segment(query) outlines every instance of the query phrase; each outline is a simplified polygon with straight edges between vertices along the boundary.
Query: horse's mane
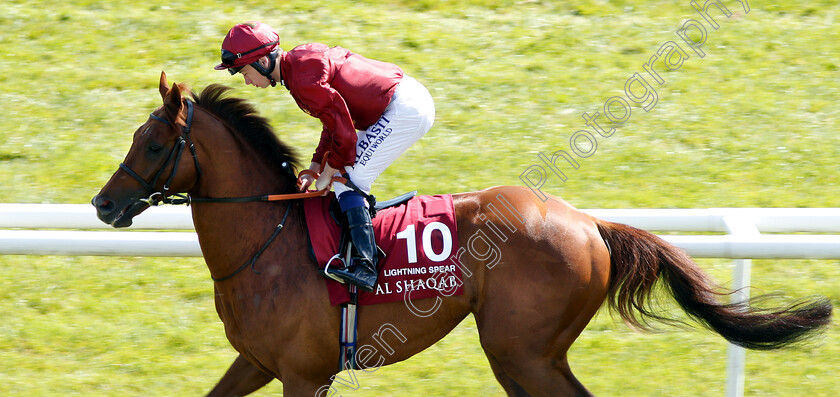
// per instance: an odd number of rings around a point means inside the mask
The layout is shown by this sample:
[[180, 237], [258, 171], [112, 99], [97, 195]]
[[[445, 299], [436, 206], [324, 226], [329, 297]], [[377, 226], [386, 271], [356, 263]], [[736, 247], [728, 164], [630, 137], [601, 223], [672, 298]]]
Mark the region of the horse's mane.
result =
[[[277, 172], [283, 172], [288, 173], [294, 177], [297, 171], [298, 159], [296, 152], [292, 147], [280, 141], [275, 134], [267, 119], [259, 115], [255, 107], [244, 99], [228, 96], [232, 88], [219, 84], [211, 84], [202, 90], [201, 94], [191, 93], [196, 104], [218, 116], [232, 126], [235, 132], [257, 152], [264, 158], [269, 165], [276, 168]], [[287, 168], [282, 168], [285, 161]]]

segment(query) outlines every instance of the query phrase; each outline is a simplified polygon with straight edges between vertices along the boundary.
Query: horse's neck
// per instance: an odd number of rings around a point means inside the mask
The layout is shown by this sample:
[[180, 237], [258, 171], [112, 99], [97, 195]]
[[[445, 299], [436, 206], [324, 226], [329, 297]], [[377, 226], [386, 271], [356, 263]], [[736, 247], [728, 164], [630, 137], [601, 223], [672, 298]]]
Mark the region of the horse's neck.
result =
[[[264, 244], [284, 215], [288, 203], [250, 202], [252, 203], [194, 203], [192, 207], [193, 220], [205, 260], [214, 277], [223, 277], [253, 256], [254, 248]], [[248, 153], [249, 146], [238, 142], [231, 142], [212, 152], [206, 152], [199, 159], [202, 169], [202, 174], [197, 185], [189, 192], [193, 197], [218, 198], [245, 197], [285, 193], [295, 181], [289, 181], [289, 176], [280, 174], [267, 165], [254, 153]], [[287, 224], [297, 223], [297, 210], [292, 208]]]
[[[218, 278], [225, 277], [244, 264], [250, 261], [264, 245], [269, 244], [270, 249], [264, 256], [276, 249], [289, 250], [300, 245], [291, 243], [305, 237], [302, 225], [304, 221], [301, 206], [291, 202], [219, 203], [197, 203], [192, 206], [193, 220], [205, 261], [213, 277]], [[272, 239], [273, 235], [285, 218], [283, 226], [276, 237]], [[289, 252], [275, 257], [291, 257], [295, 253]], [[284, 215], [289, 211], [288, 218]]]
[[243, 197], [270, 194], [277, 194], [286, 193], [295, 182], [288, 176], [265, 163], [250, 147], [241, 143], [235, 143], [209, 155], [199, 159], [202, 170], [202, 174], [190, 194], [196, 197], [210, 197], [214, 198], [231, 197]]

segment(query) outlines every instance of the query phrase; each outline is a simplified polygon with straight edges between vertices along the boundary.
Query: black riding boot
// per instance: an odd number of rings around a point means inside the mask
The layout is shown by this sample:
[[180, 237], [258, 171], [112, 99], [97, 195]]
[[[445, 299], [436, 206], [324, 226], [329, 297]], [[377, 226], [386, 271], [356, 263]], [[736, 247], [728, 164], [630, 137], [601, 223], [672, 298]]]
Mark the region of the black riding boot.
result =
[[378, 275], [377, 269], [378, 255], [371, 218], [367, 208], [363, 206], [349, 209], [345, 212], [348, 222], [349, 233], [356, 255], [352, 255], [352, 262], [346, 270], [335, 270], [330, 273], [347, 282], [354, 285], [363, 290], [370, 292], [374, 291]]

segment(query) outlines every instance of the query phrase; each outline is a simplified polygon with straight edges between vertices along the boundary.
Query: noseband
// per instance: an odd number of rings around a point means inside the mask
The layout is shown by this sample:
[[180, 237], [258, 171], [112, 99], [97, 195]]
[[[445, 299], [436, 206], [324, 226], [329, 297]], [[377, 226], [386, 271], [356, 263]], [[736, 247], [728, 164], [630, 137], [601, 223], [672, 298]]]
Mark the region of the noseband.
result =
[[[178, 194], [174, 194], [175, 199], [171, 198], [168, 194], [171, 184], [176, 175], [184, 147], [189, 143], [189, 148], [194, 160], [196, 171], [196, 182], [200, 177], [202, 172], [197, 159], [195, 146], [191, 140], [190, 135], [190, 131], [194, 110], [194, 103], [190, 100], [186, 98], [187, 110], [187, 116], [185, 125], [182, 129], [182, 132], [175, 144], [166, 161], [159, 169], [150, 183], [124, 163], [119, 163], [119, 168], [139, 182], [146, 189], [147, 198], [142, 198], [138, 200], [152, 206], [163, 204], [182, 204], [189, 201], [188, 197]], [[173, 163], [172, 170], [161, 191], [156, 191], [155, 187], [164, 171], [170, 163]], [[173, 125], [169, 120], [153, 114], [149, 114], [151, 119], [161, 122], [173, 127]]]

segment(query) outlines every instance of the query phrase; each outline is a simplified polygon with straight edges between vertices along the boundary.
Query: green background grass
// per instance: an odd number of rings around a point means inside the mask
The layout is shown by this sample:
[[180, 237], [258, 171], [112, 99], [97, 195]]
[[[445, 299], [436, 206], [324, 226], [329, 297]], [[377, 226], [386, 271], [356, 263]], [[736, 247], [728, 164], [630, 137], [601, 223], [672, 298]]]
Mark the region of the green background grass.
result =
[[[641, 68], [666, 40], [681, 42], [674, 33], [687, 18], [700, 19], [687, 2], [644, 1], [390, 1], [218, 2], [208, 0], [135, 2], [77, 1], [5, 1], [0, 16], [0, 202], [85, 203], [100, 189], [127, 152], [132, 133], [160, 103], [157, 84], [160, 71], [197, 89], [218, 81], [236, 87], [236, 95], [252, 100], [272, 122], [282, 140], [293, 143], [306, 161], [318, 140], [319, 122], [302, 113], [283, 89], [246, 88], [240, 79], [214, 70], [222, 37], [235, 22], [259, 19], [278, 29], [283, 49], [312, 40], [342, 46], [369, 57], [395, 62], [430, 88], [438, 112], [433, 130], [379, 178], [374, 192], [382, 198], [417, 188], [424, 194], [470, 191], [500, 184], [522, 185], [519, 175], [543, 153], [568, 150], [570, 135], [585, 127], [581, 114], [598, 112], [607, 98], [623, 94], [624, 82]], [[734, 0], [723, 0], [734, 16], [717, 18], [721, 28], [709, 31], [703, 59], [692, 54], [678, 71], [660, 72], [666, 83], [655, 86], [660, 102], [648, 112], [633, 106], [631, 118], [610, 138], [598, 137], [597, 151], [567, 173], [566, 183], [551, 175], [543, 189], [583, 208], [838, 207], [837, 170], [840, 79], [840, 33], [835, 24], [840, 8], [834, 1], [751, 2], [749, 14]], [[3, 256], [0, 267], [0, 395], [197, 395], [208, 391], [234, 358], [212, 304], [212, 285], [201, 259]], [[721, 338], [702, 330], [670, 330], [661, 334], [639, 334], [601, 313], [569, 352], [576, 376], [596, 394], [630, 396], [716, 396], [723, 395], [726, 345]], [[360, 376], [361, 389], [338, 388], [343, 395], [501, 395], [479, 346], [471, 317], [447, 338], [410, 360]], [[802, 348], [747, 355], [747, 396], [827, 396], [836, 394], [840, 331], [834, 324], [820, 341]], [[783, 292], [788, 299], [821, 293], [839, 304], [840, 268], [838, 261], [754, 261], [753, 284], [757, 292]], [[723, 285], [731, 280], [731, 260], [698, 261]], [[275, 381], [256, 395], [278, 394], [283, 387]]]

